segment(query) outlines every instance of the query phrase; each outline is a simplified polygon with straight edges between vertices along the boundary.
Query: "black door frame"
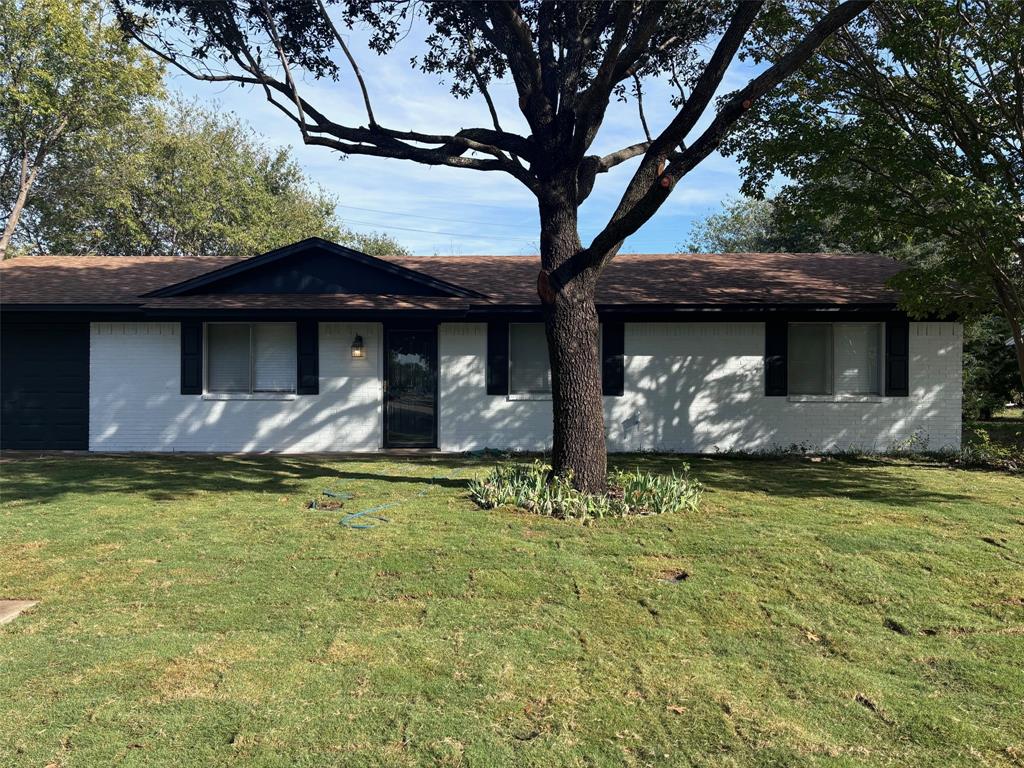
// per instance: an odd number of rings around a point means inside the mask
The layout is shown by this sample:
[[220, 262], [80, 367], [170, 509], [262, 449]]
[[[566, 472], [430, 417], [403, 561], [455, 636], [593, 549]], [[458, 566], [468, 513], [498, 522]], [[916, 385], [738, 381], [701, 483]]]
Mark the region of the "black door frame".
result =
[[[384, 358], [383, 363], [383, 406], [382, 443], [384, 448], [438, 448], [439, 396], [439, 375], [438, 326], [436, 322], [424, 321], [415, 325], [408, 323], [382, 323], [383, 340], [382, 349]], [[393, 443], [389, 440], [389, 427], [388, 422], [390, 390], [390, 331], [410, 331], [431, 333], [433, 341], [432, 347], [433, 359], [433, 392], [434, 407], [432, 437], [429, 445], [405, 445]]]

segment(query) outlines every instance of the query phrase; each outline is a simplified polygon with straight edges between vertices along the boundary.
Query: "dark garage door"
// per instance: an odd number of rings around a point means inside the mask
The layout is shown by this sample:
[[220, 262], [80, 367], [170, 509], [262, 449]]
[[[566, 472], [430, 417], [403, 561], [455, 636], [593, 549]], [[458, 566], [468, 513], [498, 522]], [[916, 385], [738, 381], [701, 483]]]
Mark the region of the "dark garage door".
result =
[[0, 447], [5, 449], [54, 450], [86, 450], [88, 446], [88, 397], [89, 323], [21, 323], [4, 320], [0, 327]]

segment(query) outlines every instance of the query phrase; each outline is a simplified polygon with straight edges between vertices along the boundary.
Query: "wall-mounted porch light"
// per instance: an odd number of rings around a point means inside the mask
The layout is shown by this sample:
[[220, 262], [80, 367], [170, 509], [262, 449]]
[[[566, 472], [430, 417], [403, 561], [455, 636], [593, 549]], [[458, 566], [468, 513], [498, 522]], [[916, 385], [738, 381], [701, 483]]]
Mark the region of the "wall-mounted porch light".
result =
[[361, 335], [356, 335], [351, 346], [351, 357], [359, 359], [365, 357], [365, 349], [363, 339]]

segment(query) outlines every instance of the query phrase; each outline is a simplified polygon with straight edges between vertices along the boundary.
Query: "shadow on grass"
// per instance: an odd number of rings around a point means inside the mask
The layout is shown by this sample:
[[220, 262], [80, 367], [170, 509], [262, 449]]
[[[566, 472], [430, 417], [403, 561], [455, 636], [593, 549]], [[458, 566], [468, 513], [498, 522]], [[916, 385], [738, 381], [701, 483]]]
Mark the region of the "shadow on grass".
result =
[[636, 467], [666, 474], [685, 462], [691, 466], [691, 474], [704, 483], [708, 490], [767, 494], [771, 496], [800, 498], [829, 497], [886, 504], [913, 504], [923, 502], [949, 502], [969, 499], [967, 495], [937, 491], [930, 487], [918, 473], [953, 471], [941, 463], [915, 462], [865, 458], [833, 458], [817, 463], [798, 457], [747, 457], [638, 455], [613, 457], [612, 465], [623, 470]]
[[[312, 480], [321, 480], [324, 489], [345, 490], [344, 481], [367, 481], [377, 483], [416, 484], [429, 483], [451, 489], [465, 488], [469, 479], [449, 476], [457, 470], [480, 466], [482, 460], [462, 457], [402, 457], [369, 455], [359, 458], [298, 456], [178, 455], [91, 455], [30, 457], [25, 455], [7, 459], [0, 467], [3, 501], [23, 500], [35, 503], [47, 503], [67, 493], [118, 493], [141, 494], [154, 501], [168, 501], [208, 492], [247, 493], [289, 493]], [[413, 475], [403, 469], [417, 467], [421, 472]]]
[[[154, 501], [167, 501], [210, 492], [290, 493], [314, 480], [325, 489], [346, 490], [345, 481], [391, 484], [421, 484], [427, 482], [453, 490], [465, 489], [469, 481], [456, 471], [490, 466], [500, 460], [492, 457], [456, 456], [296, 456], [180, 455], [141, 455], [19, 456], [0, 464], [2, 499], [46, 503], [68, 493], [139, 493]], [[612, 456], [610, 466], [621, 469], [640, 469], [666, 474], [689, 462], [692, 473], [711, 491], [762, 493], [778, 497], [832, 497], [888, 504], [959, 501], [970, 496], [934, 490], [920, 473], [953, 471], [940, 464], [897, 462], [868, 459], [833, 459], [816, 464], [800, 458], [778, 458], [629, 454]]]

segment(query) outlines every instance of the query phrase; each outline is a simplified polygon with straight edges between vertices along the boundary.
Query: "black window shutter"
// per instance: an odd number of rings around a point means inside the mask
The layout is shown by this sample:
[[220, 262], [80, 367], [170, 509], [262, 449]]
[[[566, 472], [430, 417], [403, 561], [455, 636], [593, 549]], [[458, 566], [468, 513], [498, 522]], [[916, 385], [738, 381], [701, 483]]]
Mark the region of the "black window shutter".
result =
[[765, 325], [765, 356], [764, 360], [765, 386], [765, 396], [786, 396], [788, 392], [788, 323], [781, 320], [768, 320]]
[[905, 318], [886, 322], [886, 343], [885, 396], [905, 397], [909, 395], [909, 321]]
[[303, 395], [318, 394], [319, 390], [319, 355], [318, 322], [314, 320], [299, 320], [296, 327], [297, 339], [297, 394]]
[[486, 389], [488, 395], [508, 395], [509, 391], [508, 369], [509, 363], [509, 335], [507, 322], [488, 322], [487, 331]]
[[622, 396], [624, 392], [624, 322], [605, 322], [602, 327], [602, 390], [604, 396]]
[[180, 393], [184, 395], [203, 394], [203, 324], [199, 321], [182, 321], [180, 325]]

